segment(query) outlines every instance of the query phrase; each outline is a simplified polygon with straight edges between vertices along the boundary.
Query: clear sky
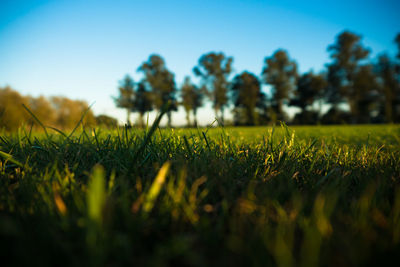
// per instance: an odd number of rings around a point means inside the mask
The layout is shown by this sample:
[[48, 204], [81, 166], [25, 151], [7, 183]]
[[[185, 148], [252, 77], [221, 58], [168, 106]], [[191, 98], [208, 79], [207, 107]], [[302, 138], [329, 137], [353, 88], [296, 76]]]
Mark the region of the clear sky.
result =
[[[234, 74], [247, 70], [259, 75], [265, 58], [279, 48], [287, 49], [291, 57], [297, 61], [301, 73], [310, 70], [321, 71], [329, 60], [327, 46], [333, 43], [336, 35], [346, 29], [363, 36], [363, 44], [372, 50], [371, 58], [384, 51], [395, 54], [393, 39], [400, 30], [400, 1], [396, 0], [317, 0], [313, 1], [263, 0], [167, 0], [163, 1], [147, 0], [82, 1], [68, 0], [45, 1], [41, 0], [0, 0], [0, 86], [9, 85], [23, 94], [52, 96], [62, 95], [75, 99], [84, 99], [89, 103], [96, 102], [93, 109], [96, 114], [104, 113], [124, 120], [125, 112], [115, 108], [111, 96], [117, 94], [118, 82], [128, 73], [137, 81], [142, 77], [137, 71], [138, 66], [154, 52], [163, 56], [169, 69], [175, 73], [177, 85], [181, 84], [185, 75], [192, 75], [192, 69], [202, 54], [212, 51], [221, 51], [234, 58]], [[199, 112], [200, 123], [212, 122], [214, 116], [208, 105]], [[173, 121], [176, 125], [185, 123], [183, 110], [173, 115]]]

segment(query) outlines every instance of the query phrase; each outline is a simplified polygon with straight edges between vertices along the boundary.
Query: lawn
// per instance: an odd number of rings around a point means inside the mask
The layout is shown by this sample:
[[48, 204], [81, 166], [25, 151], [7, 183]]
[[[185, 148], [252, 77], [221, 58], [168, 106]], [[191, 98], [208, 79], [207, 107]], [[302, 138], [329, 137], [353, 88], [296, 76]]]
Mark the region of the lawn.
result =
[[396, 262], [400, 250], [400, 125], [271, 127], [176, 129], [157, 129], [157, 122], [149, 130], [121, 129], [113, 131], [102, 129], [82, 129], [72, 134], [59, 132], [34, 133], [22, 128], [16, 134], [0, 134], [0, 253], [3, 263], [36, 266], [241, 266], [336, 266], [383, 265]]

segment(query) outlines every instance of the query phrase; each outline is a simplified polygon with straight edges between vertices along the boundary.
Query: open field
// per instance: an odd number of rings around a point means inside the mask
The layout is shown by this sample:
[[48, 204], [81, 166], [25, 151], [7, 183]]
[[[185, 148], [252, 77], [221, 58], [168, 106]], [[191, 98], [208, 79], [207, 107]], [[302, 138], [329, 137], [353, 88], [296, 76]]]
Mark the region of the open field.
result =
[[64, 266], [124, 266], [128, 265], [147, 266], [292, 266], [333, 266], [384, 265], [396, 261], [400, 251], [400, 125], [381, 125], [377, 126], [345, 126], [225, 128], [160, 130], [154, 127], [145, 131], [124, 129], [112, 132], [100, 129], [87, 129], [66, 137], [62, 133], [35, 134], [20, 129], [16, 134], [0, 134], [0, 253], [2, 261], [21, 265]]

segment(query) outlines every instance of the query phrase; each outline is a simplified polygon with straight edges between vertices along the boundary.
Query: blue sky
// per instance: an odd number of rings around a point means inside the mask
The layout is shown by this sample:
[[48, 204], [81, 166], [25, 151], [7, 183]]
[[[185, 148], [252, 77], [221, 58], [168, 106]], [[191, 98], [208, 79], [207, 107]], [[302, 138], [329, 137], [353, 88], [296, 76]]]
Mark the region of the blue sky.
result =
[[[111, 96], [116, 95], [118, 82], [126, 74], [131, 74], [136, 81], [141, 78], [141, 74], [136, 72], [137, 68], [152, 53], [157, 53], [164, 57], [168, 68], [175, 73], [177, 85], [181, 84], [185, 75], [192, 75], [192, 69], [202, 54], [212, 51], [221, 51], [234, 58], [234, 74], [247, 70], [259, 75], [265, 58], [279, 48], [287, 49], [291, 57], [297, 61], [301, 73], [310, 70], [321, 71], [329, 59], [326, 47], [333, 43], [336, 35], [346, 29], [363, 36], [363, 44], [372, 50], [372, 59], [379, 53], [386, 51], [393, 55], [395, 51], [393, 39], [400, 30], [400, 1], [376, 0], [353, 1], [349, 0], [301, 1], [222, 0], [206, 1], [177, 0], [161, 1], [150, 0], [112, 1], [78, 1], [72, 0], [42, 1], [0, 0], [0, 86], [9, 85], [22, 93], [37, 96], [63, 95], [76, 99], [83, 99], [90, 103], [96, 102], [93, 109], [96, 114], [105, 113], [124, 120], [125, 111], [115, 109]], [[199, 122], [206, 123], [212, 121], [214, 116], [208, 105], [199, 112]], [[181, 111], [173, 115], [173, 123], [184, 124], [184, 115]]]

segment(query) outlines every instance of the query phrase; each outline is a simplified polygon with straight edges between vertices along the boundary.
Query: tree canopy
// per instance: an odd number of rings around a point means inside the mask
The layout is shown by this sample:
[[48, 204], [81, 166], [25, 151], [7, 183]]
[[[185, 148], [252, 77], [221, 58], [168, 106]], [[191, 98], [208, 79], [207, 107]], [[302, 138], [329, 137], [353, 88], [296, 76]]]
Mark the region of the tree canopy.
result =
[[161, 110], [162, 106], [168, 105], [168, 125], [171, 126], [171, 111], [177, 110], [176, 95], [176, 86], [174, 78], [174, 74], [167, 69], [164, 59], [160, 56], [155, 54], [151, 54], [148, 60], [141, 65], [138, 70], [144, 73], [145, 78], [144, 78], [143, 82], [150, 88], [153, 95], [153, 104], [157, 110]]
[[124, 79], [120, 82], [120, 86], [118, 87], [119, 95], [119, 96], [114, 98], [117, 107], [126, 109], [127, 114], [127, 118], [126, 120], [127, 125], [130, 125], [130, 116], [131, 112], [134, 108], [134, 100], [135, 94], [134, 90], [135, 86], [134, 80], [128, 75], [126, 75]]
[[152, 104], [153, 102], [153, 97], [151, 93], [146, 89], [146, 85], [143, 81], [138, 83], [137, 88], [135, 93], [135, 97], [133, 107], [135, 108], [132, 110], [139, 113], [139, 121], [142, 127], [144, 126], [144, 122], [143, 117], [146, 112], [149, 112], [153, 110]]
[[211, 52], [201, 56], [198, 62], [198, 65], [194, 67], [193, 71], [196, 76], [201, 77], [203, 86], [206, 90], [207, 95], [212, 102], [216, 117], [218, 118], [218, 112], [221, 112], [220, 118], [223, 123], [224, 119], [224, 109], [228, 103], [228, 96], [227, 96], [229, 84], [229, 76], [232, 71], [232, 66], [233, 58], [225, 56], [224, 53], [219, 53]]
[[86, 112], [82, 122], [84, 126], [92, 126], [96, 125], [96, 120], [94, 115], [90, 108], [88, 111], [88, 105], [85, 101], [79, 100], [73, 100], [66, 97], [58, 96], [48, 98], [43, 96], [36, 97], [28, 96], [23, 96], [9, 86], [2, 88], [0, 86], [0, 130], [4, 129], [8, 131], [14, 131], [24, 124], [40, 130], [40, 127], [37, 122], [23, 107], [24, 104], [43, 125], [56, 128], [62, 130], [66, 130], [74, 128]]
[[186, 112], [187, 126], [191, 126], [190, 119], [190, 113], [192, 110], [193, 114], [194, 120], [193, 126], [197, 127], [197, 111], [203, 104], [203, 90], [192, 83], [189, 76], [184, 77], [184, 82], [181, 88], [181, 92], [182, 104]]
[[265, 58], [265, 63], [264, 67], [262, 71], [262, 76], [265, 83], [271, 85], [273, 89], [273, 103], [278, 120], [284, 120], [285, 114], [283, 108], [284, 101], [288, 101], [290, 96], [296, 85], [297, 73], [297, 65], [295, 61], [290, 59], [288, 54], [284, 49], [279, 49], [271, 56]]
[[[226, 124], [244, 125], [273, 124], [279, 121], [293, 124], [386, 123], [400, 123], [400, 32], [395, 36], [394, 41], [398, 50], [380, 54], [375, 58], [369, 60], [370, 50], [363, 45], [361, 36], [347, 30], [338, 34], [327, 48], [331, 60], [317, 73], [311, 70], [298, 74], [298, 66], [295, 60], [290, 58], [289, 53], [283, 49], [279, 49], [264, 59], [263, 65], [259, 76], [245, 70], [238, 72], [233, 68], [233, 58], [221, 52], [211, 52], [201, 55], [193, 70], [194, 77], [185, 76], [182, 82], [177, 86], [174, 73], [167, 68], [164, 58], [157, 54], [151, 54], [138, 68], [139, 78], [137, 83], [129, 74], [118, 82], [117, 91], [118, 95], [113, 98], [116, 106], [126, 110], [126, 124], [130, 126], [131, 113], [138, 113], [137, 125], [143, 127], [145, 113], [167, 108], [168, 125], [171, 126], [172, 112], [177, 111], [179, 104], [186, 113], [187, 126], [197, 126], [197, 115], [207, 97], [219, 122]], [[44, 125], [64, 129], [74, 128], [89, 105], [83, 100], [73, 100], [63, 96], [44, 97], [24, 96], [7, 86], [0, 89], [0, 129], [14, 131], [23, 124], [37, 127], [37, 120], [21, 107], [25, 105]], [[106, 127], [118, 124], [113, 118], [108, 118], [103, 115], [96, 117], [90, 109], [83, 121], [84, 125], [102, 124]], [[227, 108], [230, 112], [232, 120], [225, 123], [224, 112]]]
[[[244, 109], [245, 113], [245, 120], [244, 124], [249, 125], [258, 125], [258, 116], [256, 110], [257, 105], [260, 101], [264, 100], [264, 94], [261, 90], [260, 82], [256, 75], [246, 71], [240, 74], [236, 75], [233, 80], [231, 88], [232, 92], [232, 98], [235, 108], [240, 109]], [[236, 112], [240, 112], [239, 110]]]
[[354, 80], [361, 62], [363, 60], [367, 58], [370, 52], [361, 44], [361, 37], [358, 35], [348, 31], [344, 31], [338, 35], [334, 43], [328, 46], [328, 51], [333, 62], [327, 65], [328, 69], [328, 76], [327, 101], [333, 104], [337, 104], [343, 102], [344, 100], [349, 102], [351, 112], [354, 113], [356, 108], [356, 104], [352, 102], [353, 98], [357, 92], [354, 86]]

